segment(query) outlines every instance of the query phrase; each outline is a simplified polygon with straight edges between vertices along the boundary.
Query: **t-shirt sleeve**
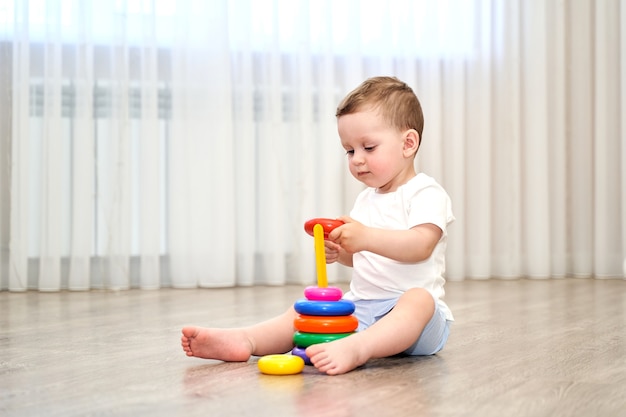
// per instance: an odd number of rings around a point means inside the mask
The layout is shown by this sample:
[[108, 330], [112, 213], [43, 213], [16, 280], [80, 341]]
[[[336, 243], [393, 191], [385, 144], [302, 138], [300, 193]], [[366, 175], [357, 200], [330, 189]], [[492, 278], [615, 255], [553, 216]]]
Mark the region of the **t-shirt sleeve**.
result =
[[452, 212], [450, 199], [448, 195], [440, 185], [433, 183], [422, 188], [416, 189], [412, 194], [407, 204], [408, 212], [409, 227], [413, 227], [422, 224], [431, 223], [437, 225], [446, 235], [446, 227], [455, 220]]

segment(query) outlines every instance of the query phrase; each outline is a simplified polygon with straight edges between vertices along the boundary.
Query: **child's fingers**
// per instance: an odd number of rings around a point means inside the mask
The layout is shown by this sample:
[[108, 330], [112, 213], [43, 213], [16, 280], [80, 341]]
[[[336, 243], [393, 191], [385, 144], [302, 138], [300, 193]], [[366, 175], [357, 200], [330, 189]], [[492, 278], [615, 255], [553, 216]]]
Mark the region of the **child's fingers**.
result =
[[325, 240], [324, 244], [327, 251], [339, 251], [340, 247], [341, 246], [334, 242], [333, 241]]

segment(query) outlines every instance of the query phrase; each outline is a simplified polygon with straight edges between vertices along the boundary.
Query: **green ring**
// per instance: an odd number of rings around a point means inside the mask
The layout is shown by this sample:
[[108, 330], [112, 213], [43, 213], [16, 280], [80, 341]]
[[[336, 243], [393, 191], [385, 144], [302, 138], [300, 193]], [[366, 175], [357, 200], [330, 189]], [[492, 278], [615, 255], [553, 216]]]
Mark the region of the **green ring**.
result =
[[343, 333], [330, 334], [322, 333], [309, 333], [296, 331], [293, 337], [293, 341], [296, 346], [301, 347], [307, 347], [316, 344], [325, 343], [329, 342], [346, 337], [354, 333], [355, 332]]

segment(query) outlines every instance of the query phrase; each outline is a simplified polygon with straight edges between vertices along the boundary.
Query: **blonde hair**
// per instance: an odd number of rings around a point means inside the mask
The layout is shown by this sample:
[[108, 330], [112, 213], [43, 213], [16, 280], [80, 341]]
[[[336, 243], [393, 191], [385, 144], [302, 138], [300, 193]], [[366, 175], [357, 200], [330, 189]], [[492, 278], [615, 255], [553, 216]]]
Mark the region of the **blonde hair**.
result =
[[336, 118], [361, 111], [366, 108], [379, 109], [384, 120], [397, 130], [413, 129], [417, 131], [421, 142], [424, 120], [421, 105], [413, 90], [405, 83], [394, 77], [379, 76], [367, 79], [359, 86], [347, 95], [338, 106], [336, 113]]

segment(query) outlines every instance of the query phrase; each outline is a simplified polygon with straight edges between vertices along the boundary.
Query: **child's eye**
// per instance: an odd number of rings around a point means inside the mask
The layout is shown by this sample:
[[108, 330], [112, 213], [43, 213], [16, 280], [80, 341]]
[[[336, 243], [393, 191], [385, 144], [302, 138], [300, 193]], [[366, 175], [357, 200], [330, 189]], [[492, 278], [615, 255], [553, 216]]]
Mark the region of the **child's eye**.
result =
[[354, 150], [347, 150], [346, 153], [348, 155], [352, 155], [354, 154]]
[[375, 146], [371, 146], [367, 147], [364, 147], [364, 150], [368, 152], [374, 151], [373, 150], [377, 147]]

